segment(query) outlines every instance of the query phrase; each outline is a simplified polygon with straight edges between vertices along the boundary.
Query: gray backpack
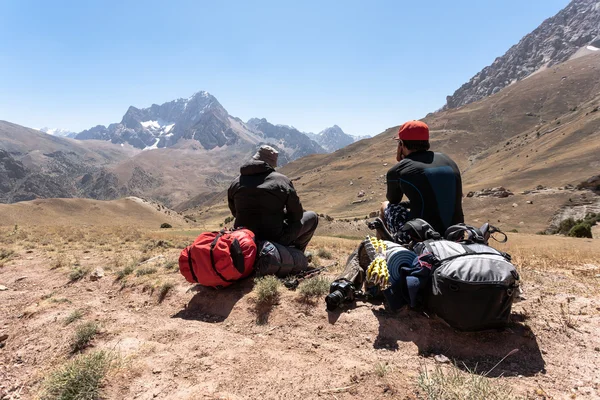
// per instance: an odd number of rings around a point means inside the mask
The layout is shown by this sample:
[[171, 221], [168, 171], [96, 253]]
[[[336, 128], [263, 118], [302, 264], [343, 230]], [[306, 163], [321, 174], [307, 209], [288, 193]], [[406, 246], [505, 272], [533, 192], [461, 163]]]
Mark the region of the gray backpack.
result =
[[259, 244], [259, 249], [255, 267], [256, 275], [260, 277], [267, 275], [274, 275], [280, 278], [285, 278], [289, 276], [296, 275], [308, 269], [308, 261], [301, 250], [291, 247], [284, 246], [275, 242], [265, 241]]
[[431, 290], [426, 296], [427, 308], [443, 319], [452, 326], [461, 330], [476, 330], [505, 327], [509, 320], [513, 301], [517, 294], [519, 283], [519, 275], [509, 255], [484, 244], [476, 243], [459, 243], [447, 240], [428, 240], [415, 246], [416, 253], [420, 255], [420, 259], [427, 260], [431, 266]]

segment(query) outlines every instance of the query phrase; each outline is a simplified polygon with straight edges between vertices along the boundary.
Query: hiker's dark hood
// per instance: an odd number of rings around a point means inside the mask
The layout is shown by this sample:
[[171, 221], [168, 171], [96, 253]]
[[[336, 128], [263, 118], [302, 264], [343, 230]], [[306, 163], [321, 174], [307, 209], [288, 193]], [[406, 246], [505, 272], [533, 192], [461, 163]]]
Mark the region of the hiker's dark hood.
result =
[[259, 160], [252, 159], [240, 168], [240, 174], [244, 176], [252, 175], [256, 175], [269, 173], [275, 171], [275, 169], [267, 163], [263, 161]]

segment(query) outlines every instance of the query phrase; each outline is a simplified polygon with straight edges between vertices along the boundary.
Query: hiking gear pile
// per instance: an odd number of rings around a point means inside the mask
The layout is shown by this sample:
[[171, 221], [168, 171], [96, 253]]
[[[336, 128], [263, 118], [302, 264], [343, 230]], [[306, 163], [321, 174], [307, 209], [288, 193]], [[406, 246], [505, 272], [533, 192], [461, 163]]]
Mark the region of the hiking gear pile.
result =
[[224, 229], [219, 232], [206, 232], [199, 235], [193, 243], [182, 250], [179, 259], [180, 273], [191, 283], [198, 283], [204, 286], [219, 288], [227, 287], [234, 282], [250, 275], [254, 269], [254, 265], [257, 254], [257, 247], [254, 233], [247, 229], [228, 230]]
[[[406, 223], [403, 229], [411, 239], [403, 245], [387, 241], [378, 241], [371, 237], [362, 242], [348, 260], [346, 271], [333, 283], [342, 282], [352, 287], [355, 293], [359, 292], [364, 283], [366, 292], [376, 296], [383, 292], [388, 307], [394, 310], [406, 305], [414, 308], [427, 310], [436, 314], [450, 325], [461, 330], [476, 330], [502, 327], [508, 324], [513, 301], [517, 297], [519, 288], [519, 275], [508, 254], [499, 251], [487, 245], [490, 237], [500, 242], [506, 242], [506, 235], [487, 223], [479, 229], [463, 224], [448, 227], [445, 240], [425, 221], [417, 219]], [[373, 243], [382, 242], [377, 248], [385, 250], [385, 261], [381, 259], [381, 253], [366, 250], [374, 248]], [[504, 236], [501, 240], [494, 238], [495, 233]], [[352, 296], [345, 295], [346, 301], [351, 301]], [[374, 224], [375, 229], [380, 230], [379, 224]], [[388, 271], [381, 273], [382, 267]]]

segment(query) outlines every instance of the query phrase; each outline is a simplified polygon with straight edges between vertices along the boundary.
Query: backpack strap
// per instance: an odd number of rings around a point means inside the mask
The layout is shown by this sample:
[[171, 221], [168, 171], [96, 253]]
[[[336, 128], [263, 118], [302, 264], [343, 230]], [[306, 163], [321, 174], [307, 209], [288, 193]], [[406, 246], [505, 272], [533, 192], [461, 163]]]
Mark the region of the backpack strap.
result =
[[193, 268], [193, 264], [191, 254], [191, 247], [193, 246], [188, 246], [187, 249], [187, 253], [189, 266], [193, 281], [194, 280], [197, 284], [198, 282], [198, 280]]
[[210, 251], [211, 267], [212, 265], [213, 270], [223, 281], [228, 282], [233, 282], [236, 280], [230, 280], [223, 277], [221, 273], [216, 269], [216, 267], [214, 259], [214, 249], [219, 239], [225, 234], [226, 230], [222, 229], [217, 235], [211, 244]]

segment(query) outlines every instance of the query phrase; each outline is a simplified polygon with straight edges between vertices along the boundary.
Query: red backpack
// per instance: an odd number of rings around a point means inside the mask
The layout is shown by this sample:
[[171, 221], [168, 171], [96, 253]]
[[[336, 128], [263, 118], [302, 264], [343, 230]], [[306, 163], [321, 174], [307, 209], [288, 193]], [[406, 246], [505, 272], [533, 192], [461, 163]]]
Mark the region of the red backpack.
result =
[[240, 229], [232, 231], [224, 229], [219, 232], [206, 232], [199, 235], [193, 244], [182, 250], [179, 259], [180, 272], [188, 282], [218, 288], [227, 287], [236, 281], [246, 277], [252, 273], [257, 252], [257, 248], [254, 233], [247, 229]]

